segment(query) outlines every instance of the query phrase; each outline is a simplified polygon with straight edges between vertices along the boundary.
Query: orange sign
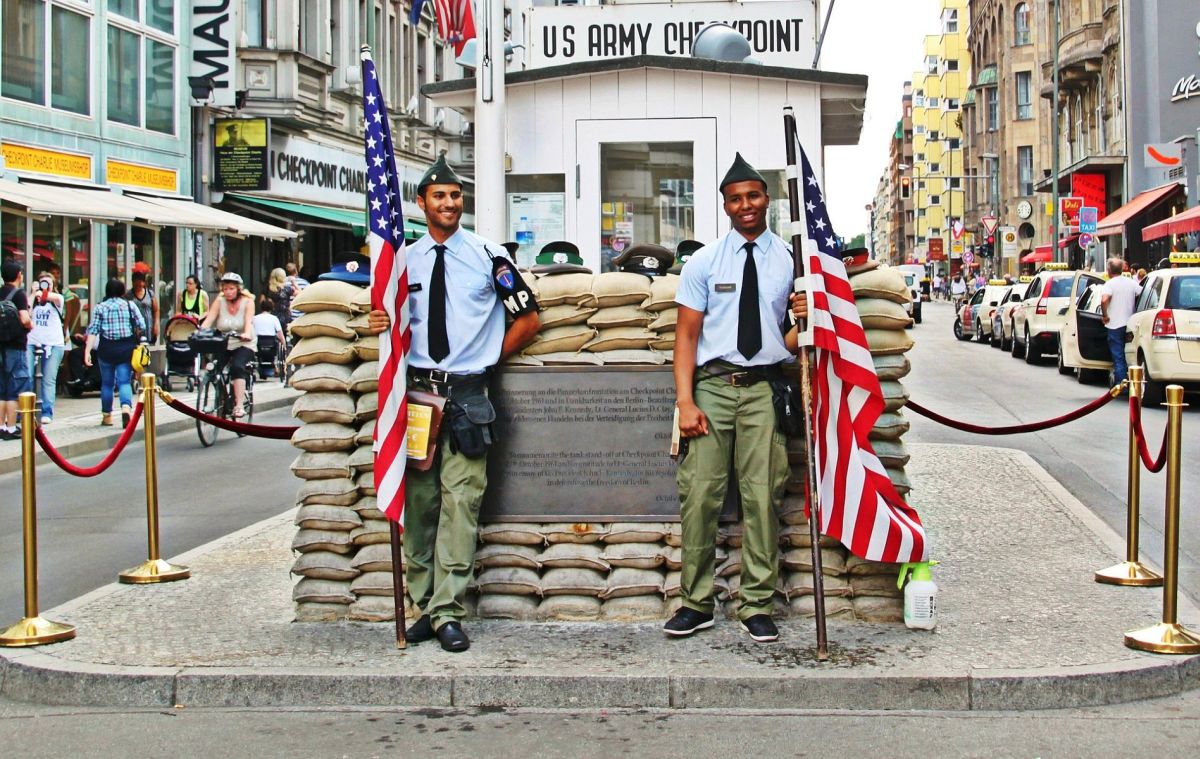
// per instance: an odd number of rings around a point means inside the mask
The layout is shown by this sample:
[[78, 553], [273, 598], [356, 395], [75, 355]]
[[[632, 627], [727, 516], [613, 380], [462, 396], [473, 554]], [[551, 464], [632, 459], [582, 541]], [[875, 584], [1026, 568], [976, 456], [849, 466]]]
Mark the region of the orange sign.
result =
[[177, 170], [142, 165], [124, 162], [110, 158], [106, 160], [106, 176], [108, 184], [113, 184], [139, 187], [175, 193], [178, 188]]
[[935, 261], [946, 260], [944, 249], [944, 241], [940, 238], [933, 238], [928, 241], [928, 260]]
[[1084, 202], [1082, 197], [1074, 196], [1060, 197], [1060, 225], [1075, 227], [1079, 226], [1079, 214]]
[[36, 147], [5, 143], [0, 146], [0, 151], [3, 155], [6, 169], [85, 180], [92, 180], [92, 156], [50, 150]]

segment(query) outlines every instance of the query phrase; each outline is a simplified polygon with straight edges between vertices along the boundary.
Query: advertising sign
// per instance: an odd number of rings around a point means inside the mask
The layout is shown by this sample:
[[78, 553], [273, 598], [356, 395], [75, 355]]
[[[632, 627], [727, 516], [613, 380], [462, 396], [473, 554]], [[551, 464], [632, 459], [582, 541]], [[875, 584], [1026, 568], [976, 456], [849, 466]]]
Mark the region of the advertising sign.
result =
[[28, 172], [75, 179], [93, 180], [92, 158], [88, 155], [51, 150], [43, 148], [3, 142], [0, 146], [0, 154], [3, 158], [4, 167], [12, 171]]
[[1174, 168], [1182, 163], [1182, 145], [1175, 143], [1156, 143], [1144, 145], [1143, 162], [1144, 168], [1153, 169]]
[[944, 248], [944, 241], [940, 238], [932, 238], [927, 241], [928, 247], [928, 261], [942, 261], [946, 260]]
[[766, 64], [794, 68], [807, 67], [815, 55], [814, 3], [777, 1], [737, 3], [645, 3], [605, 5], [533, 6], [526, 11], [526, 39], [529, 68], [536, 68], [595, 60], [646, 55], [687, 57], [691, 55], [692, 42], [703, 27], [714, 22], [727, 23], [749, 40], [752, 56]]
[[1060, 224], [1069, 227], [1079, 227], [1079, 214], [1080, 210], [1083, 206], [1083, 198], [1076, 196], [1066, 196], [1060, 198]]
[[214, 158], [215, 174], [213, 188], [222, 191], [268, 190], [268, 148], [270, 131], [268, 120], [263, 118], [247, 119], [225, 119], [219, 118], [214, 120]]
[[1105, 174], [1093, 172], [1077, 172], [1071, 176], [1071, 195], [1081, 198], [1085, 207], [1092, 207], [1097, 209], [1097, 220], [1102, 219], [1107, 215], [1107, 178]]
[[1098, 209], [1088, 206], [1083, 206], [1079, 212], [1079, 225], [1081, 233], [1095, 233], [1097, 230], [1098, 216]]
[[[210, 79], [213, 87], [211, 97], [205, 103], [218, 106], [234, 106], [236, 98], [236, 50], [238, 35], [237, 10], [242, 3], [225, 2], [192, 3], [189, 30], [191, 41], [191, 58], [187, 76]], [[147, 3], [147, 14], [164, 13], [163, 25], [151, 24], [160, 29], [172, 27], [164, 25], [173, 22], [174, 3]]]

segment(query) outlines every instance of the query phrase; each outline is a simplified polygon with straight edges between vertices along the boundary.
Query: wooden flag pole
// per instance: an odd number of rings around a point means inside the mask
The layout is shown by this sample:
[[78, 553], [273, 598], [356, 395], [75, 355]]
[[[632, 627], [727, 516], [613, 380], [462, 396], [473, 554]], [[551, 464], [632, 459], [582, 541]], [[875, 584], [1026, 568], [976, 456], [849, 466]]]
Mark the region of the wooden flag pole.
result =
[[[799, 377], [803, 410], [803, 434], [806, 451], [807, 470], [806, 475], [809, 506], [809, 529], [811, 546], [815, 620], [817, 644], [817, 659], [823, 661], [828, 659], [825, 599], [820, 542], [820, 504], [817, 483], [812, 412], [811, 353], [813, 347], [801, 345], [799, 351]], [[806, 291], [801, 286], [806, 276], [804, 224], [800, 214], [801, 193], [799, 183], [800, 175], [796, 152], [797, 136], [795, 117], [791, 106], [784, 106], [784, 121], [787, 182], [791, 222], [791, 238], [796, 292]], [[797, 327], [799, 335], [804, 332], [805, 323], [799, 320]]]
[[401, 533], [398, 521], [389, 520], [392, 566], [394, 604], [395, 602], [395, 620], [396, 644], [398, 649], [405, 649], [407, 644], [407, 636], [404, 597], [405, 593], [402, 560]]

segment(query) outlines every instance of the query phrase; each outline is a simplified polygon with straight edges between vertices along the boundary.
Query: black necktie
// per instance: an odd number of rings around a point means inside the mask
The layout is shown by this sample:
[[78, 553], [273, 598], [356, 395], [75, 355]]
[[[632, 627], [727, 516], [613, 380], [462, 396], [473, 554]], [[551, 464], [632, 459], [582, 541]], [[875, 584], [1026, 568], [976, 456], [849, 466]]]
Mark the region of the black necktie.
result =
[[432, 271], [429, 287], [429, 300], [428, 337], [429, 355], [436, 362], [441, 362], [449, 353], [449, 347], [446, 320], [446, 294], [445, 261], [444, 255], [447, 249], [445, 245], [435, 245], [436, 258]]
[[754, 242], [747, 242], [744, 246], [746, 257], [742, 279], [742, 288], [739, 305], [739, 316], [737, 346], [739, 351], [746, 360], [750, 360], [758, 353], [762, 346], [757, 270], [754, 258]]

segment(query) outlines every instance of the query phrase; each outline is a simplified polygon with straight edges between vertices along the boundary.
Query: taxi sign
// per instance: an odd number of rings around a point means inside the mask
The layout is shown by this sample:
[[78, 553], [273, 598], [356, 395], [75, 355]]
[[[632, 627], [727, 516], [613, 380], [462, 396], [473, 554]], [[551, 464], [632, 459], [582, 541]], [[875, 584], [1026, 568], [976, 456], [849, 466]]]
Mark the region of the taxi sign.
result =
[[1068, 269], [1068, 264], [1064, 262], [1049, 262], [1044, 265], [1043, 269], [1049, 271], [1063, 271]]
[[1200, 251], [1192, 252], [1171, 252], [1169, 255], [1169, 262], [1172, 264], [1200, 264]]
[[1027, 284], [1033, 281], [1033, 275], [1021, 275], [1018, 282]]
[[997, 278], [993, 278], [988, 280], [988, 285], [998, 285], [1003, 286], [1011, 283], [1003, 279]]

